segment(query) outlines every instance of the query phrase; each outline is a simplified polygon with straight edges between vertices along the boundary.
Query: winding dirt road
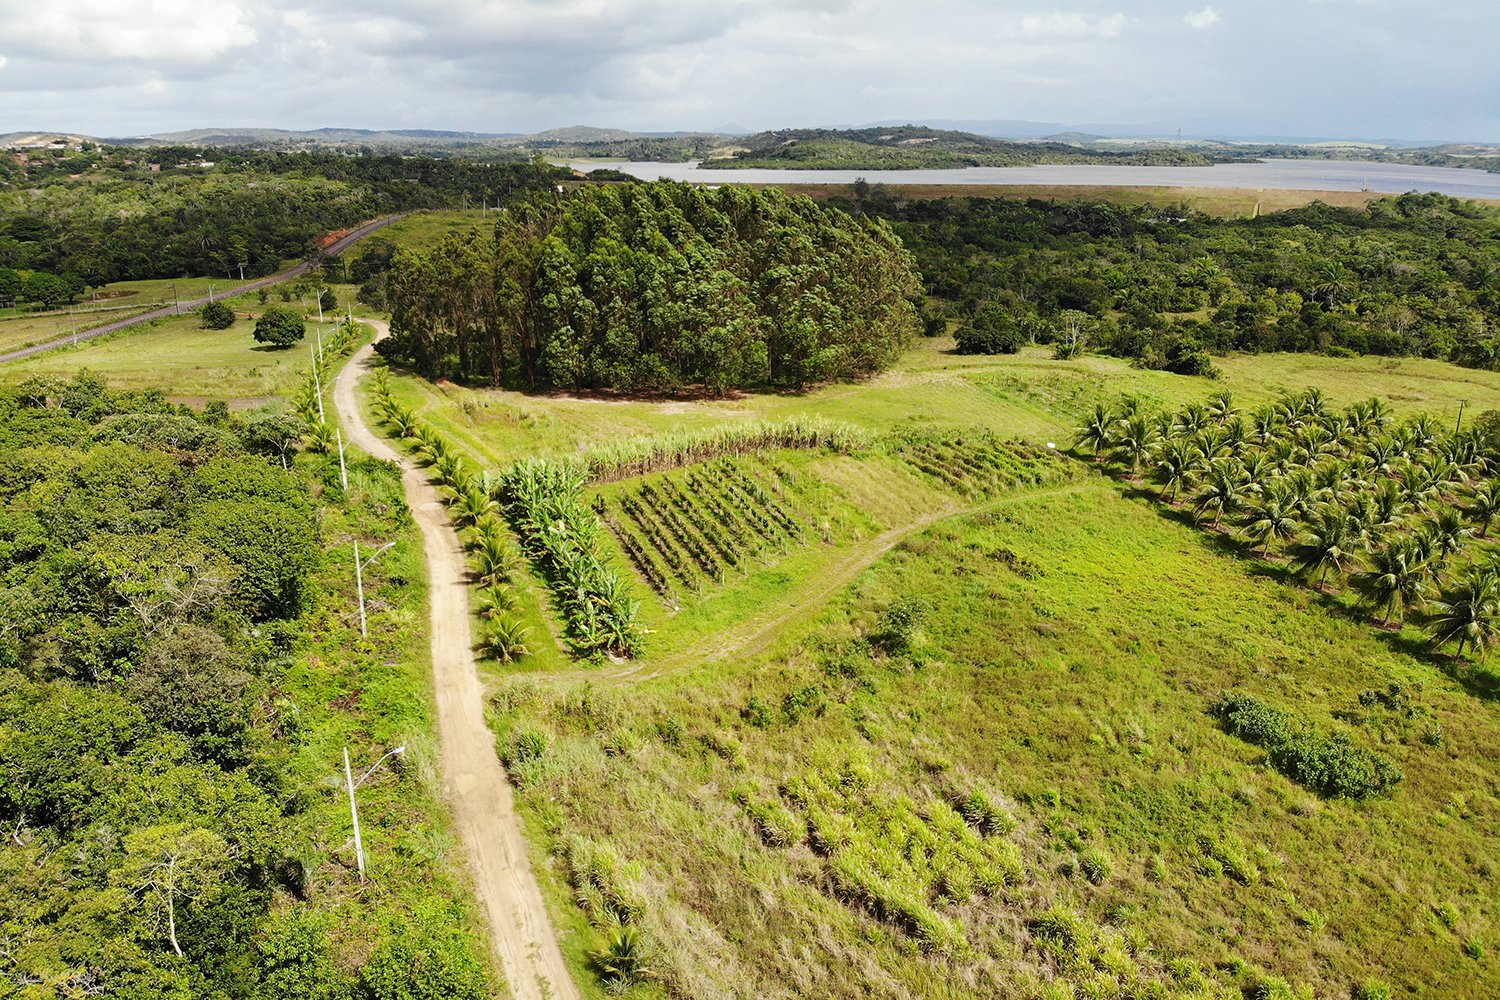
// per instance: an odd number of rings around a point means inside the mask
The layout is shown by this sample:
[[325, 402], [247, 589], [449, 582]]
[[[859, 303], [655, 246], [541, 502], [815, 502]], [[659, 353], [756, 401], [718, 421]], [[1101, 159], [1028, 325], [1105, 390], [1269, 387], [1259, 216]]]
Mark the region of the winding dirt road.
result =
[[[354, 354], [335, 382], [334, 399], [340, 422], [352, 442], [370, 455], [401, 464], [407, 501], [422, 532], [430, 580], [431, 650], [446, 796], [470, 857], [476, 889], [488, 912], [494, 949], [515, 1000], [578, 1000], [579, 994], [567, 968], [527, 854], [527, 844], [514, 811], [510, 784], [494, 750], [494, 737], [485, 724], [483, 695], [472, 652], [466, 557], [435, 490], [414, 465], [370, 431], [362, 419], [355, 392], [358, 381], [368, 372], [372, 346], [366, 346]], [[385, 322], [364, 320], [377, 329], [377, 340], [389, 332]]]

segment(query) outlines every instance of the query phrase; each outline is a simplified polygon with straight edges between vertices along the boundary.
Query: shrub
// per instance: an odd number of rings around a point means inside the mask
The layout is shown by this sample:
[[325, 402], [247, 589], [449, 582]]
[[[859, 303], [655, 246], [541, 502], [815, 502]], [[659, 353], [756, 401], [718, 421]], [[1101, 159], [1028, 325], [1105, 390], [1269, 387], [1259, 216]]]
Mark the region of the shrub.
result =
[[202, 326], [207, 329], [220, 330], [228, 328], [235, 322], [236, 316], [233, 310], [226, 304], [222, 302], [211, 302], [202, 307], [200, 314]]
[[284, 348], [288, 348], [305, 337], [305, 323], [297, 309], [286, 306], [269, 306], [257, 320], [254, 328], [253, 337], [258, 342]]
[[1098, 848], [1091, 847], [1081, 853], [1079, 857], [1079, 869], [1087, 880], [1096, 885], [1102, 884], [1114, 876], [1114, 865], [1108, 855]]
[[1392, 992], [1391, 987], [1385, 981], [1374, 978], [1368, 978], [1355, 990], [1355, 1000], [1391, 1000]]
[[955, 333], [956, 349], [958, 354], [977, 355], [1013, 354], [1019, 351], [1025, 338], [1010, 315], [993, 307], [980, 312], [971, 323], [964, 326]]
[[1354, 745], [1347, 733], [1325, 733], [1306, 720], [1299, 720], [1248, 695], [1225, 692], [1211, 707], [1210, 712], [1220, 718], [1229, 733], [1266, 749], [1271, 764], [1277, 771], [1327, 797], [1345, 797], [1361, 799], [1389, 789], [1403, 779], [1402, 771], [1385, 756]]
[[550, 740], [547, 734], [535, 728], [523, 728], [515, 731], [511, 736], [501, 757], [507, 767], [538, 760], [545, 756], [550, 744]]
[[370, 1000], [486, 1000], [492, 995], [490, 982], [483, 965], [475, 956], [470, 938], [462, 929], [461, 921], [451, 907], [435, 901], [420, 903], [415, 912], [392, 924], [385, 938], [376, 947], [360, 974], [361, 984]]
[[919, 598], [907, 597], [893, 601], [880, 618], [879, 642], [890, 652], [901, 652], [909, 649], [931, 610], [931, 605]]

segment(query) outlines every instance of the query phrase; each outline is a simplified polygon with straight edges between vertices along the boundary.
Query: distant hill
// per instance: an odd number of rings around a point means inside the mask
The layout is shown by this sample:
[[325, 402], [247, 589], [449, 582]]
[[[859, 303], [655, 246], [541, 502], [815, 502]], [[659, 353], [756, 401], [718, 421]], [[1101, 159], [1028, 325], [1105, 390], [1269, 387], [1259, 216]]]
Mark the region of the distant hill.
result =
[[702, 167], [721, 169], [752, 168], [844, 169], [851, 170], [960, 168], [978, 166], [1003, 167], [1050, 163], [1132, 164], [1141, 165], [1211, 165], [1213, 160], [1196, 151], [1171, 148], [1136, 150], [1082, 149], [1068, 142], [1010, 141], [970, 133], [908, 124], [903, 126], [840, 130], [802, 129], [765, 132], [736, 140], [734, 149], [704, 161]]

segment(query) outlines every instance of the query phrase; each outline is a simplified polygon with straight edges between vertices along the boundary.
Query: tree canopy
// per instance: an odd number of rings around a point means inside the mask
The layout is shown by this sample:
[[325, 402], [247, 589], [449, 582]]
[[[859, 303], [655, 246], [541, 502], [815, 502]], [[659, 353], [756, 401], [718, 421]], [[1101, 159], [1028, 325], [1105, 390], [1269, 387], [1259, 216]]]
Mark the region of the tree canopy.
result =
[[509, 211], [492, 237], [451, 238], [428, 253], [396, 252], [388, 278], [393, 333], [379, 347], [387, 356], [413, 365], [424, 374], [543, 388], [642, 390], [675, 390], [683, 387], [798, 386], [821, 380], [870, 374], [892, 364], [916, 327], [913, 299], [920, 293], [912, 259], [886, 224], [822, 208], [806, 197], [728, 187], [710, 192], [683, 184], [661, 183], [586, 188], [564, 204], [536, 203]]

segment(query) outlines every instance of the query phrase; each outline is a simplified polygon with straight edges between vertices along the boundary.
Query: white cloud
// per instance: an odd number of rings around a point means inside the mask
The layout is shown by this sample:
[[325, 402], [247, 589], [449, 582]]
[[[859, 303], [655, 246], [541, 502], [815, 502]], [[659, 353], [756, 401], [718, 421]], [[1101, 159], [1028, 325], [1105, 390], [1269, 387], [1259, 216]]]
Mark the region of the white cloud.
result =
[[1191, 27], [1198, 30], [1202, 30], [1222, 20], [1220, 13], [1212, 6], [1206, 6], [1203, 10], [1189, 13], [1184, 17], [1184, 21]]
[[253, 44], [258, 39], [247, 12], [231, 0], [47, 0], [43, 2], [0, 6], [0, 34], [12, 55], [23, 54], [53, 58], [130, 62], [201, 63], [220, 58], [231, 50]]
[[1121, 33], [1125, 19], [1123, 14], [1118, 13], [1109, 17], [1090, 20], [1077, 13], [1054, 12], [1046, 15], [1034, 15], [1023, 18], [1020, 24], [1019, 33], [1023, 38], [1070, 38], [1094, 36], [1103, 37], [1114, 37]]

